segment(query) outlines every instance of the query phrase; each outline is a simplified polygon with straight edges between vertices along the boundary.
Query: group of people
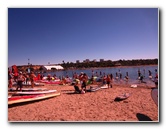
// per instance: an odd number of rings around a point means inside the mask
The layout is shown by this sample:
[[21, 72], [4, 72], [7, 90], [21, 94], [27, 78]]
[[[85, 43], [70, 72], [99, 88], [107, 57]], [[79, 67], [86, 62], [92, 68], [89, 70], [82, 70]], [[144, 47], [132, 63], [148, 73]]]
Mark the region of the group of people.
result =
[[[87, 89], [87, 87], [86, 89], [87, 85], [91, 84], [95, 84], [96, 80], [94, 76], [93, 77], [93, 73], [90, 79], [89, 77], [88, 77], [86, 73], [81, 72], [79, 76], [75, 76], [74, 81], [74, 87], [76, 92], [81, 93], [86, 93]], [[113, 77], [114, 76], [112, 76], [108, 74], [109, 75], [103, 75], [103, 76], [99, 82], [103, 84], [103, 85], [107, 85], [109, 87], [107, 88], [112, 88], [112, 84], [111, 84]], [[79, 89], [78, 84], [80, 84], [81, 89]]]
[[[96, 78], [100, 79], [100, 83], [101, 81], [103, 85], [107, 85], [109, 87], [107, 88], [112, 88], [112, 84], [111, 84], [113, 80], [114, 79], [113, 74], [106, 74], [101, 72], [100, 71], [99, 76], [97, 72], [95, 74], [93, 70], [90, 79], [87, 75], [87, 74], [82, 72], [79, 74], [74, 73], [73, 76], [73, 80], [77, 80], [75, 81], [75, 85], [79, 84], [80, 82], [81, 86], [81, 91], [86, 92], [86, 86], [89, 84], [95, 84], [96, 80], [97, 82]], [[32, 70], [31, 73], [22, 73], [21, 71], [17, 72], [11, 72], [9, 69], [8, 71], [8, 87], [11, 88], [12, 88], [13, 82], [16, 82], [18, 86], [17, 89], [20, 88], [21, 91], [23, 83], [24, 81], [27, 85], [29, 81], [30, 83], [31, 81], [31, 86], [33, 89], [34, 85], [34, 78], [39, 78], [37, 79], [42, 80], [44, 76], [43, 76], [39, 74], [36, 76]], [[115, 78], [118, 82], [119, 79], [122, 79], [122, 74], [120, 70], [115, 74]], [[143, 82], [143, 79], [144, 77], [139, 68], [138, 70], [138, 77], [141, 82]], [[158, 76], [157, 69], [155, 69], [155, 78], [154, 76], [156, 87], [158, 84]], [[66, 78], [68, 79], [69, 78], [66, 74], [66, 77], [62, 77], [62, 79], [58, 78], [65, 83], [67, 83], [67, 82]], [[47, 80], [51, 81], [52, 80], [52, 76], [49, 74], [48, 73]], [[126, 73], [125, 79], [127, 82], [129, 78], [128, 73], [127, 71]], [[150, 80], [152, 76], [152, 72], [149, 70], [148, 71]], [[53, 76], [54, 79], [58, 79], [55, 73]], [[144, 76], [145, 74], [145, 69], [144, 71]]]
[[[151, 80], [154, 79], [153, 81], [154, 81], [157, 88], [158, 84], [158, 73], [156, 68], [155, 70], [155, 74], [153, 78], [151, 70], [148, 70], [149, 79]], [[139, 68], [138, 70], [138, 79], [142, 82], [144, 82], [145, 74], [145, 69], [143, 69], [143, 75], [140, 70]]]
[[14, 81], [17, 85], [16, 91], [17, 90], [20, 88], [20, 91], [22, 91], [23, 82], [26, 82], [26, 84], [30, 81], [31, 82], [31, 86], [33, 89], [34, 85], [34, 79], [36, 76], [34, 73], [34, 72], [29, 73], [31, 74], [27, 73], [22, 73], [20, 70], [18, 73], [14, 73], [9, 70], [8, 71], [8, 88], [12, 88], [13, 84]]

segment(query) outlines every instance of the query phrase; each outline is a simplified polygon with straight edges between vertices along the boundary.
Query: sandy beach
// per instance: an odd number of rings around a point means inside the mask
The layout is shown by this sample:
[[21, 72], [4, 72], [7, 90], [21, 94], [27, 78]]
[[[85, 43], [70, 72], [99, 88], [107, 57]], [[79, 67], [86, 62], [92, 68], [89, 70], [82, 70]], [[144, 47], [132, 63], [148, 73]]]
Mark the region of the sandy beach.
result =
[[[55, 89], [62, 94], [56, 97], [34, 102], [14, 105], [8, 106], [8, 121], [11, 122], [137, 122], [142, 121], [159, 122], [159, 108], [154, 102], [151, 97], [151, 89], [146, 86], [141, 86], [141, 85], [136, 88], [131, 88], [129, 84], [117, 85], [119, 84], [113, 84], [113, 88], [105, 89], [101, 89], [95, 92], [88, 92], [84, 94], [74, 94], [68, 91], [74, 90], [73, 86], [65, 85], [44, 85], [39, 87], [50, 89]], [[130, 93], [131, 95], [130, 97], [122, 101], [117, 101], [119, 102], [114, 101], [115, 97], [123, 93]], [[35, 86], [38, 87], [40, 86]]]

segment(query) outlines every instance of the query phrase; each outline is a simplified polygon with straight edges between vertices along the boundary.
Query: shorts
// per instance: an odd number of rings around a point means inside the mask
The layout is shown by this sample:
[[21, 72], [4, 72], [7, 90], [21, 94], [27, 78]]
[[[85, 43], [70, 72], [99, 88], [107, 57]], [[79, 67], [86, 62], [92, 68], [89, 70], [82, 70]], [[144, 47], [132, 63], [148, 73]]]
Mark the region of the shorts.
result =
[[23, 85], [22, 82], [22, 81], [18, 81], [18, 85], [21, 89]]
[[108, 86], [110, 83], [110, 81], [107, 81]]

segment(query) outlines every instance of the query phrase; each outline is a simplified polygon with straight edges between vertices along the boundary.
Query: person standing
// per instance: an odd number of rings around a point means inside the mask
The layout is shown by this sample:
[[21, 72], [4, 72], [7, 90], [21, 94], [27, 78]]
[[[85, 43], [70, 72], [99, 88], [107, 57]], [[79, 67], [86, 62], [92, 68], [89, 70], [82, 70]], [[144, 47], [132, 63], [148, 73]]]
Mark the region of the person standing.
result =
[[118, 78], [118, 73], [116, 71], [116, 75], [115, 79], [118, 80], [119, 76]]
[[[107, 74], [106, 81], [108, 88], [110, 88], [111, 79], [109, 74], [108, 76]], [[112, 89], [112, 84], [111, 87]]]
[[35, 73], [31, 71], [30, 77], [31, 83], [31, 88], [34, 88], [34, 78], [37, 76], [34, 74]]
[[12, 88], [12, 78], [13, 78], [11, 73], [8, 69], [8, 88]]
[[86, 87], [88, 78], [85, 72], [82, 77], [82, 87], [81, 85], [82, 91], [85, 91], [86, 93]]
[[13, 75], [14, 77], [14, 81], [17, 82], [18, 77], [18, 73], [16, 72], [15, 71]]
[[102, 81], [103, 85], [106, 85], [106, 76], [105, 74], [102, 78]]
[[139, 81], [141, 77], [141, 72], [139, 68], [138, 70], [138, 77]]
[[21, 92], [22, 90], [22, 88], [23, 84], [21, 84], [25, 81], [25, 77], [23, 75], [21, 71], [20, 71], [18, 77], [17, 82], [17, 86], [18, 85], [16, 89], [17, 91], [19, 87], [20, 89]]
[[126, 72], [126, 74], [125, 79], [127, 83], [129, 78], [128, 76], [128, 72]]
[[30, 79], [28, 73], [26, 74], [25, 75], [26, 79], [26, 83], [28, 86]]

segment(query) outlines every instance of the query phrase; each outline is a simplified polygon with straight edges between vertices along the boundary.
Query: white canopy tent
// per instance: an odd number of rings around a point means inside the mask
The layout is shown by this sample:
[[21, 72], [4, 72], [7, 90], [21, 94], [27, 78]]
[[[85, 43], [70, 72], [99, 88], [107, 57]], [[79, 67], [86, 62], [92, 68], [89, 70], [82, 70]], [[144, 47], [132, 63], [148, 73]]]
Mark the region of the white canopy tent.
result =
[[52, 70], [50, 69], [54, 68], [58, 70], [63, 70], [64, 68], [62, 66], [58, 65], [45, 65], [47, 66], [42, 66], [47, 70]]

